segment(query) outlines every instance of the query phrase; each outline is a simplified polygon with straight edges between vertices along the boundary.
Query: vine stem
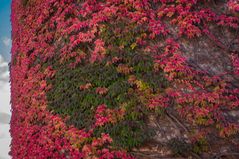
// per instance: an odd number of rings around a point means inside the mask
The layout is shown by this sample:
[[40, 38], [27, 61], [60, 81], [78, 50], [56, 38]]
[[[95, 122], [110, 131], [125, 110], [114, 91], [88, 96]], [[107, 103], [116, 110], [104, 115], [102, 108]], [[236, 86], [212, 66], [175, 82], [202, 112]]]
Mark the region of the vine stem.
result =
[[173, 120], [179, 125], [188, 133], [189, 133], [189, 131], [186, 127], [185, 125], [184, 127], [184, 124], [178, 120], [175, 116], [171, 114], [166, 110], [166, 114], [169, 118]]
[[215, 159], [221, 159], [221, 157], [226, 156], [239, 156], [239, 153], [221, 153], [216, 155], [212, 158]]

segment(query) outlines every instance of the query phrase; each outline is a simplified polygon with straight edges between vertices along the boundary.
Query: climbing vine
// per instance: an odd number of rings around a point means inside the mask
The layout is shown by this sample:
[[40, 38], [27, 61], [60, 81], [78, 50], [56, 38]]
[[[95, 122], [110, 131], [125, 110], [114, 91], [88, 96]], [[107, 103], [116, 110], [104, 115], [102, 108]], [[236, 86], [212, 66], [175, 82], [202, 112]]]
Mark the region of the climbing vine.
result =
[[[148, 131], [146, 120], [150, 114], [173, 107], [181, 117], [185, 118], [187, 122], [204, 127], [213, 127], [217, 129], [220, 136], [225, 137], [238, 133], [239, 129], [238, 123], [227, 120], [224, 112], [237, 109], [239, 105], [238, 86], [233, 82], [238, 81], [239, 67], [238, 52], [224, 45], [212, 30], [212, 26], [227, 28], [237, 35], [239, 25], [238, 0], [223, 1], [225, 8], [220, 13], [213, 5], [214, 1], [181, 0], [53, 0], [12, 0], [12, 59], [10, 68], [11, 82], [11, 98], [12, 108], [11, 131], [12, 141], [10, 154], [15, 158], [130, 158], [135, 158], [130, 152], [134, 148], [139, 147], [150, 138], [152, 132]], [[232, 71], [223, 74], [232, 74], [236, 80], [225, 79], [223, 75], [211, 74], [205, 70], [199, 70], [191, 65], [185, 54], [181, 44], [181, 38], [190, 39], [196, 39], [204, 36], [209, 37], [217, 47], [224, 50], [231, 59]]]

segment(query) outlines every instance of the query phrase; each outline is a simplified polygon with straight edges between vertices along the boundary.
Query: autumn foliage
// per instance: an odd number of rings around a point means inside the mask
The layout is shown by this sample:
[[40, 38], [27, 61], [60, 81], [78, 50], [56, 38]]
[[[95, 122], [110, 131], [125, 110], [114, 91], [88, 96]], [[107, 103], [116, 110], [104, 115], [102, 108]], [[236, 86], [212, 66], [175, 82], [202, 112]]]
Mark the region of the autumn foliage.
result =
[[[239, 59], [238, 50], [234, 50], [223, 45], [214, 33], [211, 26], [228, 28], [232, 33], [237, 33], [239, 25], [239, 4], [238, 0], [223, 1], [225, 11], [219, 12], [212, 7], [214, 0], [88, 0], [12, 0], [12, 36], [11, 85], [11, 98], [12, 108], [11, 131], [12, 141], [10, 154], [14, 159], [29, 158], [71, 158], [76, 159], [80, 158], [105, 159], [121, 158], [125, 159], [138, 158], [130, 151], [141, 146], [152, 136], [147, 129], [146, 120], [149, 114], [157, 114], [173, 107], [177, 113], [189, 123], [200, 127], [206, 134], [210, 134], [207, 128], [214, 128], [220, 137], [229, 137], [238, 133], [239, 129], [238, 121], [228, 120], [225, 115], [227, 111], [237, 110], [239, 106], [239, 92], [238, 83], [222, 76], [229, 74], [234, 76], [237, 82], [239, 78]], [[221, 74], [212, 74], [206, 70], [200, 70], [192, 66], [183, 52], [180, 38], [196, 39], [204, 36], [210, 38], [217, 47], [226, 51], [231, 58], [232, 71]], [[202, 132], [194, 132], [195, 136]]]

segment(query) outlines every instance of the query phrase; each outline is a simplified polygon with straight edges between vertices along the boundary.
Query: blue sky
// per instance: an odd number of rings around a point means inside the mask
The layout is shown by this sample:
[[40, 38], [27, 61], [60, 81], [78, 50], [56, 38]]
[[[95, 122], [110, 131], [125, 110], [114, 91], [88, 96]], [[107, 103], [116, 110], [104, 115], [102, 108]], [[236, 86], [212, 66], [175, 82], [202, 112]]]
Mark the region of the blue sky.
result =
[[0, 0], [0, 54], [3, 56], [5, 60], [9, 61], [10, 60], [10, 56], [11, 40], [10, 42], [11, 36], [11, 30], [10, 15], [11, 9], [10, 9], [11, 4], [11, 0]]
[[10, 139], [9, 128], [9, 121], [11, 112], [10, 111], [10, 92], [9, 77], [8, 62], [10, 61], [11, 39], [11, 25], [10, 20], [11, 4], [11, 0], [0, 0], [0, 159], [9, 159], [8, 153], [10, 149], [9, 147], [11, 138]]

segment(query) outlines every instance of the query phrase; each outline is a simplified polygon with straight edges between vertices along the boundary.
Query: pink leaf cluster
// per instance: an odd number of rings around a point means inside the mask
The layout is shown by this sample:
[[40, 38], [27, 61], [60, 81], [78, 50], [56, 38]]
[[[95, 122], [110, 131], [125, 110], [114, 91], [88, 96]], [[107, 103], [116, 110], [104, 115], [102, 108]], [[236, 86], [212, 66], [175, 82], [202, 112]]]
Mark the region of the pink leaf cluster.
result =
[[[187, 0], [109, 0], [105, 1], [95, 0], [23, 0], [12, 0], [12, 12], [11, 16], [12, 28], [12, 50], [11, 73], [11, 93], [12, 115], [10, 132], [12, 137], [11, 150], [10, 154], [14, 159], [29, 158], [63, 158], [90, 158], [111, 159], [116, 158], [131, 159], [132, 157], [123, 150], [116, 150], [111, 147], [112, 140], [108, 134], [103, 134], [97, 139], [93, 134], [93, 128], [117, 121], [124, 115], [124, 109], [112, 110], [103, 104], [95, 110], [95, 122], [91, 130], [80, 130], [66, 124], [66, 120], [47, 109], [48, 102], [45, 93], [51, 89], [51, 85], [47, 85], [47, 80], [54, 78], [56, 72], [48, 62], [57, 58], [61, 64], [73, 60], [69, 66], [73, 69], [83, 62], [99, 63], [107, 57], [106, 52], [110, 48], [100, 36], [104, 24], [120, 20], [124, 20], [142, 31], [142, 35], [136, 36], [139, 52], [150, 52], [154, 61], [156, 71], [163, 71], [166, 77], [173, 87], [163, 95], [157, 94], [149, 100], [149, 107], [154, 108], [159, 106], [165, 108], [169, 107], [169, 100], [173, 100], [177, 106], [178, 113], [190, 122], [206, 126], [214, 125], [220, 130], [220, 134], [225, 136], [238, 132], [238, 125], [226, 120], [225, 112], [239, 107], [239, 89], [234, 87], [231, 82], [223, 79], [219, 76], [210, 75], [205, 71], [199, 71], [190, 66], [183, 55], [180, 44], [177, 40], [179, 37], [194, 38], [206, 35], [218, 44], [218, 40], [209, 28], [209, 23], [218, 26], [238, 30], [238, 0], [231, 0], [227, 3], [230, 10], [237, 13], [230, 15], [222, 13], [218, 14], [209, 7], [211, 1]], [[120, 74], [129, 75], [134, 71], [132, 67], [122, 64], [116, 69]], [[238, 76], [239, 72], [238, 55], [232, 55], [233, 73]], [[107, 93], [107, 88], [97, 88], [96, 93], [103, 95]], [[80, 91], [91, 88], [91, 83], [79, 86]], [[114, 56], [109, 63], [118, 63], [121, 59]], [[49, 64], [48, 67], [42, 64]]]

